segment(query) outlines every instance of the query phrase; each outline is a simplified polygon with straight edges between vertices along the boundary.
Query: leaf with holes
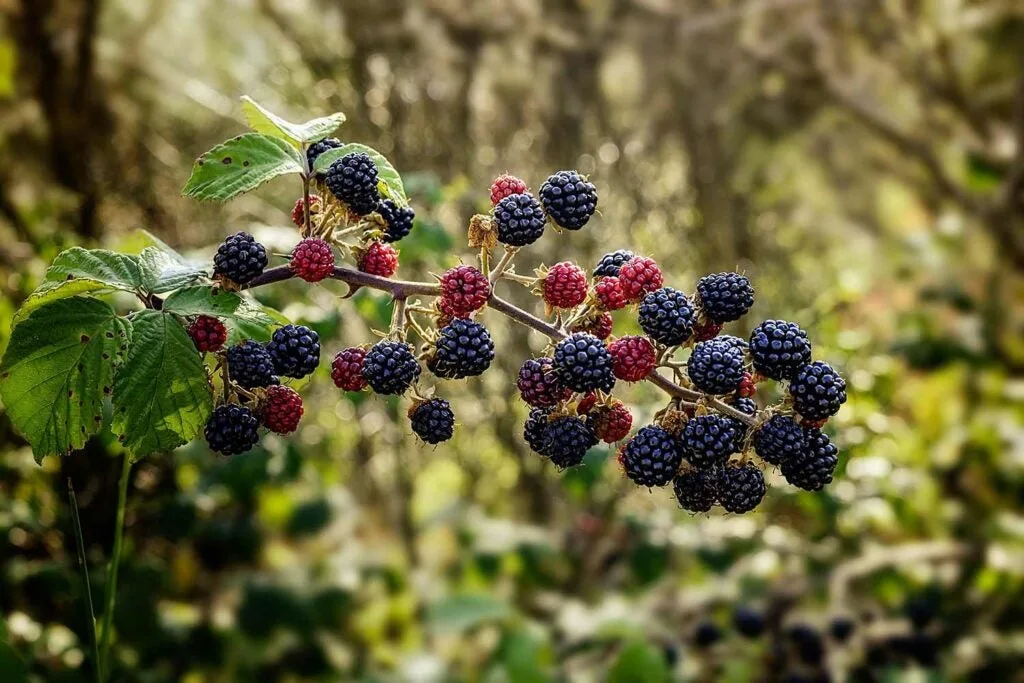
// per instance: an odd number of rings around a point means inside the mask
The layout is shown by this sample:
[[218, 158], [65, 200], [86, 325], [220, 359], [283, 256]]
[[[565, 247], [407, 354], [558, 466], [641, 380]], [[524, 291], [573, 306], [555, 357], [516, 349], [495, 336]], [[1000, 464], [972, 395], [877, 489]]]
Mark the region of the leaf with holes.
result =
[[37, 461], [50, 454], [64, 454], [83, 447], [88, 437], [98, 432], [103, 423], [102, 410], [104, 396], [111, 391], [117, 366], [124, 361], [132, 335], [132, 326], [127, 320], [118, 317], [110, 304], [86, 297], [74, 297], [51, 302], [36, 309], [14, 329], [0, 368], [0, 397], [13, 424], [29, 441]]
[[313, 170], [317, 173], [324, 172], [335, 161], [349, 154], [359, 152], [367, 154], [374, 162], [378, 169], [379, 187], [382, 195], [403, 206], [408, 205], [408, 199], [406, 195], [403, 182], [399, 174], [392, 164], [379, 152], [365, 145], [357, 143], [346, 143], [342, 147], [322, 152], [316, 159]]
[[271, 112], [247, 96], [242, 96], [242, 111], [250, 128], [259, 133], [281, 139], [298, 148], [325, 138], [338, 128], [346, 120], [346, 116], [339, 111], [327, 116], [317, 118], [300, 124], [292, 123]]
[[241, 135], [211, 149], [195, 162], [191, 175], [183, 190], [185, 196], [200, 200], [226, 201], [242, 193], [247, 192], [280, 175], [303, 172], [304, 160], [299, 151], [285, 140], [255, 133]]
[[155, 451], [170, 450], [189, 441], [199, 433], [211, 413], [213, 405], [212, 391], [200, 356], [185, 329], [171, 313], [146, 309], [133, 318], [134, 339], [126, 360], [115, 381], [113, 393], [113, 429], [135, 460]]

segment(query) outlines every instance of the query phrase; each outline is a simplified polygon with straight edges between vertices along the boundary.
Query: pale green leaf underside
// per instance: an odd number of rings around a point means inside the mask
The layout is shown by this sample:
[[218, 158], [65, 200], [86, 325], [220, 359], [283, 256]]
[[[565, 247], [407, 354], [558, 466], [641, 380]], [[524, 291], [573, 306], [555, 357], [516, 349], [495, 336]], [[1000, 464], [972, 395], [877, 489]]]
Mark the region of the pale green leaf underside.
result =
[[200, 356], [182, 325], [168, 312], [145, 310], [133, 318], [134, 340], [127, 358], [115, 381], [113, 395], [113, 429], [135, 460], [155, 451], [170, 450], [189, 441], [199, 433], [212, 411], [213, 401], [211, 390]]
[[149, 292], [158, 294], [175, 290], [193, 284], [209, 274], [206, 270], [185, 260], [175, 252], [168, 252], [158, 247], [146, 247], [139, 256], [139, 260], [142, 271], [144, 289]]
[[27, 318], [31, 313], [39, 308], [55, 301], [84, 294], [96, 293], [111, 290], [110, 286], [102, 281], [87, 279], [75, 279], [62, 282], [44, 281], [22, 302], [21, 306], [15, 314], [13, 320], [15, 326]]
[[232, 292], [201, 286], [182, 289], [169, 296], [164, 304], [164, 310], [184, 316], [198, 315], [203, 314], [217, 317], [224, 321], [229, 330], [229, 343], [233, 343], [237, 339], [256, 339], [261, 341], [269, 338], [271, 330], [281, 324], [279, 313], [270, 309], [266, 309], [251, 299]]
[[389, 198], [397, 204], [404, 206], [408, 204], [408, 200], [401, 177], [392, 164], [379, 152], [365, 145], [357, 143], [346, 143], [342, 147], [325, 151], [317, 156], [313, 170], [317, 173], [322, 173], [335, 161], [351, 153], [360, 152], [367, 154], [374, 162], [378, 168], [379, 187], [383, 195]]
[[102, 424], [102, 406], [105, 395], [110, 393], [116, 366], [124, 360], [131, 338], [131, 323], [118, 317], [110, 305], [96, 299], [77, 297], [51, 302], [37, 309], [15, 328], [0, 368], [0, 395], [12, 422], [31, 444], [37, 461], [50, 454], [64, 454], [83, 447], [88, 437], [98, 432]]
[[213, 148], [199, 158], [194, 165], [191, 175], [183, 190], [183, 195], [200, 200], [225, 201], [253, 189], [275, 177], [286, 174], [303, 172], [304, 162], [300, 152], [285, 140], [255, 133], [241, 135]]
[[298, 124], [290, 122], [269, 111], [247, 96], [242, 96], [242, 111], [250, 128], [257, 132], [287, 141], [296, 148], [315, 142], [328, 136], [345, 121], [345, 115], [339, 112]]

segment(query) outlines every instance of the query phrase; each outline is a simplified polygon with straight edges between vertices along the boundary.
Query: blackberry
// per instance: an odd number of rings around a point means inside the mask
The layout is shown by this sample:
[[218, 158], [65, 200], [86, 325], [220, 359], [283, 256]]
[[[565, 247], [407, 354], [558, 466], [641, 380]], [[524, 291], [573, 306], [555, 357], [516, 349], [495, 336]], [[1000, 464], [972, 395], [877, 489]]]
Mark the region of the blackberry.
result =
[[549, 407], [569, 398], [572, 392], [568, 388], [561, 385], [556, 375], [551, 359], [544, 357], [534, 359], [526, 359], [519, 370], [517, 381], [517, 387], [523, 400], [532, 407]]
[[717, 470], [698, 470], [694, 469], [683, 473], [676, 477], [673, 484], [674, 494], [682, 509], [696, 513], [709, 512], [717, 500]]
[[627, 477], [639, 486], [663, 486], [674, 479], [682, 462], [682, 449], [679, 440], [663, 428], [656, 425], [649, 425], [640, 429], [634, 437], [627, 442], [623, 449], [623, 464]]
[[421, 369], [415, 358], [409, 345], [403, 342], [388, 340], [382, 340], [370, 348], [362, 362], [362, 375], [375, 393], [387, 395], [400, 394], [407, 390], [420, 375]]
[[623, 336], [610, 344], [607, 348], [613, 359], [613, 371], [617, 379], [629, 382], [637, 382], [648, 376], [655, 368], [657, 364], [656, 351], [654, 346], [648, 338], [640, 336]]
[[613, 329], [614, 321], [610, 313], [603, 312], [595, 316], [589, 316], [576, 322], [570, 329], [571, 332], [584, 332], [592, 335], [596, 337], [600, 340], [605, 340], [610, 336]]
[[723, 462], [741, 446], [742, 436], [735, 420], [715, 414], [708, 414], [694, 417], [687, 421], [680, 435], [684, 456], [689, 463], [698, 468], [708, 468]]
[[199, 314], [187, 329], [189, 335], [200, 352], [216, 351], [221, 349], [227, 338], [227, 329], [223, 322], [214, 317]]
[[483, 307], [489, 299], [492, 293], [492, 287], [486, 275], [476, 268], [470, 265], [460, 265], [446, 271], [440, 278], [441, 300], [444, 306], [453, 313], [453, 317], [466, 317], [471, 313]]
[[305, 238], [298, 243], [294, 249], [290, 261], [290, 268], [304, 281], [312, 283], [321, 281], [332, 274], [335, 262], [334, 252], [330, 244], [324, 240], [317, 238]]
[[816, 629], [806, 624], [797, 624], [787, 629], [787, 635], [796, 647], [796, 653], [799, 660], [807, 665], [814, 666], [820, 665], [824, 655], [825, 646], [822, 638]]
[[662, 287], [664, 281], [664, 277], [658, 264], [651, 258], [641, 256], [637, 256], [622, 264], [618, 275], [622, 291], [628, 301], [639, 302], [645, 295]]
[[[755, 416], [757, 412], [757, 405], [752, 399], [740, 396], [733, 396], [726, 400], [726, 403], [743, 413], [750, 416]], [[748, 425], [742, 421], [734, 418], [730, 418], [734, 421], [741, 435], [740, 439], [745, 439], [749, 429]]]
[[594, 285], [594, 296], [603, 310], [608, 311], [612, 311], [624, 308], [628, 302], [627, 302], [618, 277], [614, 276], [602, 276]]
[[532, 408], [524, 425], [524, 439], [533, 451], [538, 454], [547, 457], [546, 438], [546, 432], [550, 410], [547, 408]]
[[428, 444], [437, 444], [449, 440], [453, 434], [455, 416], [448, 401], [441, 398], [434, 398], [422, 402], [412, 407], [409, 412], [409, 416], [413, 432], [421, 439]]
[[528, 188], [525, 182], [520, 178], [506, 174], [502, 174], [495, 179], [490, 188], [490, 198], [493, 206], [497, 204], [508, 195], [528, 192]]
[[271, 340], [267, 345], [267, 350], [273, 361], [276, 372], [281, 375], [298, 379], [302, 378], [314, 372], [319, 362], [320, 356], [320, 346], [318, 333], [305, 326], [288, 324], [275, 331]]
[[715, 323], [724, 323], [737, 320], [749, 310], [754, 301], [754, 291], [747, 277], [736, 273], [724, 272], [704, 276], [697, 283], [697, 298], [706, 317]]
[[610, 405], [602, 407], [595, 411], [591, 423], [598, 438], [607, 443], [613, 443], [619, 441], [627, 436], [631, 428], [633, 419], [628, 409], [621, 401], [613, 400]]
[[457, 379], [479, 375], [487, 369], [494, 357], [494, 343], [489, 333], [483, 325], [475, 321], [456, 318], [438, 331], [434, 354], [428, 363], [428, 367], [438, 378]]
[[838, 462], [837, 449], [823, 432], [816, 428], [807, 428], [805, 432], [806, 448], [795, 456], [782, 462], [782, 474], [790, 484], [809, 491], [817, 491], [832, 481], [834, 471]]
[[582, 303], [586, 298], [588, 290], [588, 282], [584, 271], [578, 266], [570, 262], [560, 262], [551, 267], [543, 278], [541, 287], [543, 299], [548, 306], [566, 309], [570, 309]]
[[390, 199], [385, 199], [380, 201], [377, 207], [377, 211], [385, 223], [385, 228], [382, 241], [389, 243], [397, 242], [407, 236], [413, 228], [415, 213], [411, 207], [401, 207], [397, 205]]
[[494, 218], [497, 225], [498, 235], [498, 240], [504, 244], [515, 247], [522, 247], [531, 244], [541, 237], [545, 228], [546, 220], [542, 207], [535, 197], [528, 193], [519, 193], [506, 196], [494, 206]]
[[842, 643], [847, 641], [854, 632], [856, 627], [854, 620], [846, 616], [836, 616], [830, 621], [829, 628], [829, 632], [832, 638], [838, 642]]
[[[305, 201], [303, 197], [299, 197], [293, 206], [291, 217], [293, 222], [297, 228], [301, 229], [305, 227]], [[318, 215], [321, 209], [321, 201], [318, 195], [314, 194], [309, 194], [310, 216], [311, 218]]]
[[268, 264], [268, 259], [266, 251], [263, 245], [257, 242], [253, 236], [243, 231], [240, 231], [226, 238], [218, 248], [214, 258], [214, 274], [225, 278], [239, 285], [246, 284], [262, 273]]
[[758, 611], [752, 608], [745, 606], [740, 606], [734, 611], [733, 618], [733, 624], [739, 634], [747, 638], [753, 639], [758, 637], [763, 633], [765, 625], [763, 615]]
[[204, 428], [204, 436], [211, 450], [226, 455], [233, 455], [242, 453], [251, 449], [259, 440], [258, 428], [259, 421], [254, 413], [249, 408], [235, 404], [221, 405], [213, 411]]
[[754, 368], [759, 373], [772, 379], [779, 380], [791, 379], [800, 368], [810, 362], [812, 349], [806, 332], [795, 323], [779, 320], [766, 320], [753, 329], [749, 338], [749, 349]]
[[688, 297], [682, 292], [670, 287], [664, 287], [646, 295], [640, 304], [638, 320], [643, 331], [654, 340], [669, 346], [681, 345], [692, 335], [695, 319], [694, 310]]
[[362, 374], [363, 363], [367, 352], [365, 348], [355, 347], [350, 347], [336, 354], [332, 362], [331, 376], [334, 383], [337, 387], [347, 391], [359, 391], [366, 387], [367, 383]]
[[618, 250], [604, 255], [595, 267], [592, 274], [596, 277], [606, 276], [618, 276], [621, 266], [636, 256], [628, 250]]
[[558, 377], [562, 384], [577, 392], [585, 392], [598, 390], [607, 392], [611, 390], [615, 383], [612, 358], [603, 342], [593, 335], [583, 332], [577, 332], [558, 342], [555, 348], [553, 361]]
[[324, 181], [331, 192], [338, 200], [347, 204], [353, 213], [362, 216], [373, 212], [379, 204], [378, 177], [378, 170], [374, 162], [367, 154], [360, 152], [353, 152], [333, 162], [325, 173]]
[[[310, 171], [314, 168], [317, 157], [324, 152], [332, 149], [336, 149], [343, 146], [339, 139], [333, 138], [325, 138], [310, 145], [306, 150], [307, 160]], [[317, 174], [317, 178], [322, 180], [324, 177], [323, 171]]]
[[596, 210], [598, 199], [595, 186], [574, 170], [561, 170], [548, 177], [541, 187], [539, 193], [543, 208], [557, 225], [568, 230], [579, 230], [587, 223]]
[[695, 344], [687, 364], [688, 378], [698, 390], [712, 394], [724, 394], [736, 391], [743, 378], [744, 356], [743, 349], [726, 337], [718, 337]]
[[288, 434], [295, 431], [304, 412], [302, 399], [298, 393], [288, 387], [278, 385], [269, 387], [266, 393], [266, 401], [260, 411], [260, 417], [264, 426], [277, 434]]
[[710, 621], [702, 621], [696, 628], [693, 638], [695, 646], [699, 648], [706, 648], [711, 646], [718, 642], [722, 636], [721, 631], [717, 625]]
[[276, 373], [273, 360], [264, 346], [252, 340], [246, 340], [229, 348], [227, 352], [227, 360], [230, 379], [242, 387], [248, 389], [271, 386], [280, 383]]
[[743, 465], [726, 465], [720, 472], [718, 488], [720, 505], [728, 512], [742, 514], [750, 511], [757, 507], [765, 495], [766, 489], [763, 473], [750, 462]]
[[357, 266], [360, 271], [386, 278], [391, 277], [396, 271], [398, 267], [398, 254], [394, 247], [382, 242], [372, 241], [359, 254]]
[[754, 450], [761, 459], [770, 464], [778, 466], [795, 459], [801, 457], [807, 447], [807, 443], [803, 428], [791, 417], [783, 415], [775, 415], [755, 431], [753, 439]]
[[842, 378], [829, 364], [822, 361], [815, 361], [804, 366], [797, 371], [790, 382], [789, 391], [792, 397], [794, 409], [803, 417], [809, 420], [818, 420], [825, 419], [837, 413], [841, 406], [846, 400], [846, 383]]
[[548, 423], [544, 431], [542, 447], [544, 452], [558, 468], [564, 469], [578, 465], [582, 462], [589, 448], [597, 444], [598, 440], [593, 429], [585, 419], [573, 416], [557, 417]]

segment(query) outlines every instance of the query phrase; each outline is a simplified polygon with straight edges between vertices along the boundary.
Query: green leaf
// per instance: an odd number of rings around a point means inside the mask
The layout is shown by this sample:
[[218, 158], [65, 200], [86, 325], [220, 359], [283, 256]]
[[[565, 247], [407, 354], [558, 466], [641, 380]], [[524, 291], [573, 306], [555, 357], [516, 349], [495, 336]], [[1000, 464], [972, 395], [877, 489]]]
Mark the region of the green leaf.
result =
[[80, 295], [115, 290], [134, 291], [142, 287], [142, 273], [136, 257], [99, 249], [90, 250], [78, 247], [74, 247], [59, 254], [47, 271], [44, 282], [25, 299], [14, 318], [14, 324], [18, 324], [33, 311], [46, 304], [61, 299]]
[[259, 133], [281, 139], [298, 148], [305, 144], [309, 144], [325, 138], [340, 126], [347, 119], [343, 113], [337, 112], [327, 116], [314, 119], [301, 124], [292, 123], [269, 111], [247, 96], [242, 96], [242, 111], [250, 128]]
[[382, 194], [396, 203], [403, 206], [409, 204], [401, 177], [392, 164], [380, 153], [365, 145], [357, 143], [346, 143], [342, 147], [322, 152], [316, 159], [313, 171], [317, 173], [323, 172], [335, 161], [351, 153], [360, 152], [367, 154], [374, 162], [378, 169], [379, 187]]
[[288, 322], [281, 313], [265, 307], [253, 300], [235, 293], [203, 286], [182, 289], [170, 295], [164, 303], [163, 309], [182, 316], [199, 315], [207, 315], [217, 317], [223, 320], [229, 329], [228, 343], [232, 344], [243, 339], [255, 339], [261, 341], [269, 339], [271, 330]]
[[127, 320], [118, 317], [110, 304], [84, 296], [51, 302], [37, 309], [14, 329], [0, 368], [0, 395], [13, 424], [31, 444], [37, 461], [50, 454], [64, 454], [84, 446], [89, 436], [98, 432], [101, 426], [104, 395], [110, 393], [117, 365], [124, 361], [133, 328]]
[[275, 177], [291, 173], [303, 173], [304, 159], [297, 149], [281, 139], [255, 133], [241, 135], [211, 149], [195, 162], [191, 175], [183, 190], [183, 195], [199, 200], [226, 201], [242, 193], [247, 192]]
[[185, 260], [175, 252], [168, 252], [158, 247], [146, 247], [139, 256], [139, 263], [142, 270], [143, 287], [146, 291], [159, 294], [175, 290], [197, 282], [209, 274], [206, 270]]
[[633, 642], [624, 647], [609, 672], [608, 683], [668, 683], [670, 676], [669, 669], [660, 651], [643, 642]]
[[194, 438], [203, 427], [212, 410], [213, 402], [211, 390], [200, 355], [183, 327], [169, 312], [145, 310], [133, 318], [134, 339], [126, 360], [115, 381], [113, 393], [113, 429], [135, 460], [155, 451], [170, 450]]
[[463, 631], [487, 622], [502, 620], [510, 616], [511, 612], [507, 604], [488, 595], [453, 596], [429, 607], [427, 617], [433, 631], [440, 633], [453, 633]]

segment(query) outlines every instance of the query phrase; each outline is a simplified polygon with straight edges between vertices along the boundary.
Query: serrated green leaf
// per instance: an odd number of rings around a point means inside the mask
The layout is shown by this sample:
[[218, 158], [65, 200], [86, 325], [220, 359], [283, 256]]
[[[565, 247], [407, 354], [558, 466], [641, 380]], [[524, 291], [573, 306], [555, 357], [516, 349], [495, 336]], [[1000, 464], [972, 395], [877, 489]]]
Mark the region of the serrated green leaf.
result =
[[175, 290], [197, 282], [209, 274], [206, 270], [185, 260], [175, 252], [168, 252], [158, 247], [146, 247], [139, 256], [139, 262], [142, 272], [143, 287], [146, 291], [159, 294]]
[[346, 143], [342, 147], [325, 151], [318, 155], [315, 162], [313, 172], [318, 173], [323, 172], [335, 161], [351, 153], [360, 152], [367, 154], [374, 162], [378, 169], [379, 187], [382, 194], [399, 205], [404, 206], [408, 204], [408, 200], [401, 177], [392, 164], [379, 152], [365, 145], [357, 143]]
[[226, 201], [242, 193], [247, 192], [275, 177], [291, 173], [303, 173], [304, 159], [297, 149], [284, 140], [256, 133], [242, 134], [211, 149], [195, 162], [191, 175], [183, 190], [183, 195], [199, 200]]
[[669, 669], [660, 651], [644, 642], [633, 642], [624, 647], [608, 673], [608, 683], [668, 683], [670, 676]]
[[126, 320], [118, 317], [110, 304], [83, 296], [51, 302], [35, 310], [13, 330], [10, 342], [0, 367], [0, 395], [13, 424], [31, 444], [37, 461], [50, 454], [63, 454], [84, 446], [87, 439], [101, 428], [104, 395], [111, 392], [116, 366], [125, 360], [133, 326]]
[[75, 279], [61, 282], [44, 281], [23, 301], [13, 318], [13, 325], [18, 325], [34, 311], [43, 306], [55, 301], [84, 294], [103, 292], [111, 289], [107, 284], [97, 280], [83, 279]]
[[242, 96], [242, 111], [250, 128], [259, 133], [281, 139], [300, 149], [303, 144], [309, 144], [325, 138], [340, 126], [347, 119], [343, 113], [337, 112], [327, 116], [316, 118], [301, 124], [292, 123], [271, 112], [247, 96]]
[[202, 286], [182, 289], [169, 296], [164, 303], [163, 309], [183, 316], [198, 315], [210, 315], [222, 319], [228, 327], [228, 343], [232, 344], [243, 339], [254, 339], [262, 341], [270, 338], [271, 330], [287, 322], [283, 315], [237, 293]]
[[133, 318], [133, 341], [126, 360], [115, 380], [113, 392], [113, 430], [136, 460], [152, 452], [170, 450], [189, 441], [199, 433], [211, 413], [213, 405], [212, 391], [200, 356], [184, 328], [173, 315], [165, 311], [145, 310]]

